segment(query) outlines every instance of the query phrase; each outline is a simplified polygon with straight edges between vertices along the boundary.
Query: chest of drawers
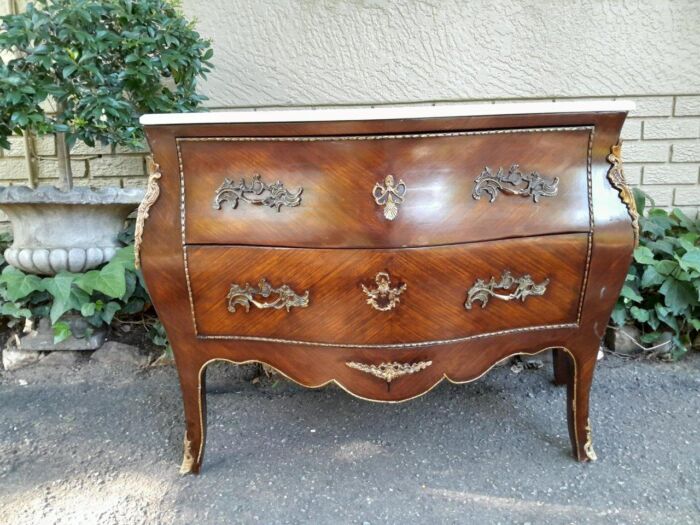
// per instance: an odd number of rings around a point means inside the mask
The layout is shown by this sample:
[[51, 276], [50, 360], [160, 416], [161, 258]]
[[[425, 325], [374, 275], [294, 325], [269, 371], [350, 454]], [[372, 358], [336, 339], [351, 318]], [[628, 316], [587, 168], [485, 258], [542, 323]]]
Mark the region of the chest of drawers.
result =
[[509, 356], [553, 351], [556, 384], [567, 385], [568, 421], [574, 456], [581, 461], [594, 459], [588, 415], [588, 399], [600, 340], [626, 273], [636, 238], [636, 211], [622, 173], [618, 139], [629, 103], [531, 104], [394, 108], [361, 110], [276, 111], [143, 116], [153, 156], [148, 190], [137, 219], [136, 253], [155, 306], [173, 347], [183, 394], [186, 424], [183, 472], [199, 472], [204, 450], [206, 365], [215, 360], [265, 363], [303, 386], [318, 387], [333, 382], [355, 396], [374, 401], [399, 402], [424, 394], [444, 379], [458, 383], [472, 381]]

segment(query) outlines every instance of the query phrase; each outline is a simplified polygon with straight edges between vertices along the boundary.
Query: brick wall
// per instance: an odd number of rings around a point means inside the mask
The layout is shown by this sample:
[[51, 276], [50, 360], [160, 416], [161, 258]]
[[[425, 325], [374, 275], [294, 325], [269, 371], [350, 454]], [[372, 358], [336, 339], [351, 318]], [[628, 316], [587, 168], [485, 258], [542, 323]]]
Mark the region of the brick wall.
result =
[[[110, 186], [122, 187], [145, 186], [145, 151], [133, 151], [118, 147], [113, 151], [108, 145], [91, 148], [79, 142], [72, 150], [72, 166], [75, 185], [99, 187]], [[11, 150], [0, 150], [0, 185], [28, 184], [29, 168], [24, 158], [24, 142], [22, 137], [11, 137]], [[34, 157], [32, 167], [36, 181], [40, 184], [57, 184], [57, 163], [55, 143], [53, 135], [33, 138]]]
[[637, 109], [630, 114], [623, 129], [623, 156], [626, 177], [629, 183], [638, 186], [653, 198], [657, 205], [663, 207], [678, 207], [694, 218], [700, 208], [700, 188], [699, 184], [700, 166], [700, 95], [678, 95], [672, 96], [633, 98], [637, 104]]

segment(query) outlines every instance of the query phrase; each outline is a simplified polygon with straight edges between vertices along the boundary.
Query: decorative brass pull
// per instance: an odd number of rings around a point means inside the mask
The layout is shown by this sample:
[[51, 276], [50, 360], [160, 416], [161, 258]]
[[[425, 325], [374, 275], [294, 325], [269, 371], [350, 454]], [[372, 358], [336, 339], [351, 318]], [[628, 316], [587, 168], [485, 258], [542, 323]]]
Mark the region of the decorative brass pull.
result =
[[295, 207], [300, 205], [303, 188], [299, 188], [294, 192], [288, 191], [280, 181], [270, 184], [263, 182], [259, 174], [255, 174], [250, 185], [247, 184], [245, 178], [241, 178], [240, 182], [236, 184], [227, 178], [216, 191], [212, 206], [215, 210], [220, 210], [222, 202], [230, 200], [232, 209], [237, 209], [240, 200], [255, 205], [260, 205], [272, 208], [276, 208], [279, 213], [282, 206]]
[[384, 272], [379, 272], [375, 277], [377, 288], [373, 290], [369, 289], [363, 284], [360, 284], [364, 293], [368, 296], [367, 303], [371, 305], [375, 310], [384, 311], [392, 310], [400, 301], [399, 295], [403, 293], [407, 288], [407, 284], [402, 284], [396, 288], [391, 288], [391, 279], [388, 273]]
[[398, 207], [404, 200], [407, 188], [405, 184], [400, 178], [396, 184], [393, 175], [387, 175], [384, 181], [384, 185], [376, 183], [372, 191], [373, 196], [376, 204], [380, 206], [384, 206], [383, 212], [386, 219], [390, 220], [394, 220], [398, 214]]
[[[525, 275], [517, 279], [508, 271], [504, 271], [499, 282], [493, 277], [487, 282], [479, 278], [474, 285], [469, 289], [467, 299], [464, 305], [468, 311], [472, 308], [474, 301], [481, 301], [481, 307], [485, 308], [490, 296], [506, 301], [515, 300], [519, 300], [524, 301], [527, 296], [541, 296], [546, 292], [546, 288], [550, 281], [546, 278], [541, 284], [536, 284], [530, 275]], [[495, 289], [510, 290], [515, 285], [515, 291], [513, 291], [507, 295], [496, 293]]]
[[[309, 300], [309, 293], [308, 289], [302, 296], [296, 294], [288, 285], [284, 284], [278, 288], [274, 288], [263, 278], [259, 283], [257, 288], [251, 287], [247, 281], [243, 287], [237, 284], [232, 284], [227, 296], [229, 312], [235, 313], [237, 304], [245, 307], [246, 312], [249, 312], [251, 304], [260, 309], [278, 309], [285, 308], [289, 312], [292, 307], [297, 307], [304, 308], [308, 306]], [[272, 294], [277, 294], [276, 298], [269, 302], [264, 302], [253, 299], [255, 295], [259, 295], [263, 298], [268, 299]]]
[[376, 365], [354, 362], [346, 362], [346, 366], [369, 374], [386, 381], [388, 387], [392, 380], [402, 376], [416, 373], [432, 365], [432, 361], [422, 361], [414, 363], [401, 363], [395, 362], [383, 363]]
[[479, 200], [483, 192], [489, 193], [490, 197], [489, 202], [494, 202], [499, 191], [509, 194], [518, 195], [525, 197], [532, 196], [536, 204], [541, 196], [549, 197], [554, 196], [558, 193], [559, 178], [548, 179], [535, 172], [524, 174], [520, 171], [518, 164], [513, 164], [506, 175], [500, 166], [495, 176], [487, 166], [475, 181], [475, 187], [472, 195], [475, 200]]

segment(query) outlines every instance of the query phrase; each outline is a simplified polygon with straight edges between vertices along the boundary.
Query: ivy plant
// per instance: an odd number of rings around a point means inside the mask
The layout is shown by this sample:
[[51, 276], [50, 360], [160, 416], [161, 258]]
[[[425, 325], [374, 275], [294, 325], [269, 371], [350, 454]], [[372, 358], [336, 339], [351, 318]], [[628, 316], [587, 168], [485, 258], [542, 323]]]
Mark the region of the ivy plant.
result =
[[134, 270], [133, 245], [119, 249], [112, 260], [101, 268], [82, 273], [63, 272], [51, 277], [41, 277], [23, 272], [9, 265], [5, 266], [0, 274], [0, 296], [2, 300], [1, 313], [17, 319], [48, 317], [52, 324], [56, 343], [71, 336], [69, 324], [61, 318], [68, 312], [78, 313], [87, 320], [90, 325], [97, 327], [110, 324], [116, 314], [135, 314], [144, 310], [148, 297], [139, 274]]
[[[0, 56], [14, 58], [0, 58], [0, 147], [9, 148], [8, 137], [13, 134], [33, 133], [38, 134], [56, 133], [61, 185], [65, 190], [73, 186], [69, 150], [78, 139], [93, 147], [97, 143], [136, 147], [142, 145], [143, 133], [137, 118], [142, 113], [192, 111], [206, 98], [196, 92], [197, 79], [208, 73], [213, 52], [208, 41], [194, 30], [193, 24], [181, 15], [175, 2], [164, 0], [36, 0], [27, 4], [23, 13], [0, 17]], [[46, 111], [48, 100], [55, 102], [55, 110]]]
[[[0, 316], [6, 318], [10, 327], [41, 318], [48, 318], [52, 324], [55, 344], [71, 336], [86, 337], [96, 328], [111, 325], [115, 318], [129, 318], [143, 314], [151, 308], [150, 299], [141, 273], [134, 267], [133, 224], [122, 233], [119, 239], [128, 244], [118, 250], [114, 258], [100, 268], [81, 273], [62, 272], [54, 276], [44, 277], [25, 273], [9, 265], [0, 257]], [[146, 322], [151, 340], [158, 346], [162, 346], [169, 350], [169, 345], [161, 324], [154, 316]], [[72, 334], [70, 325], [66, 319], [66, 314], [81, 315], [90, 327], [86, 333]], [[0, 239], [0, 249], [12, 242], [7, 234], [1, 234]]]
[[652, 200], [650, 208], [646, 207], [647, 195], [635, 188], [635, 199], [640, 218], [640, 244], [634, 251], [633, 262], [629, 270], [618, 301], [613, 311], [612, 320], [617, 325], [636, 324], [642, 332], [641, 343], [655, 345], [667, 332], [672, 335], [672, 347], [666, 355], [671, 359], [678, 359], [690, 349], [694, 338], [700, 329], [700, 221], [691, 219], [678, 208], [670, 212], [654, 207]]

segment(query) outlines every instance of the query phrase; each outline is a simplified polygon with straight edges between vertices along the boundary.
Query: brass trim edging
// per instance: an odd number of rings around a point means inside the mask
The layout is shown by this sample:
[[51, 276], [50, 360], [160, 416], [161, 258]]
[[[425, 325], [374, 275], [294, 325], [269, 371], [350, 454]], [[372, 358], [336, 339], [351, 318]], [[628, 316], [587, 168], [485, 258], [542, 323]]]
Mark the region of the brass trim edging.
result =
[[[506, 134], [588, 131], [587, 172], [589, 223], [587, 254], [577, 316], [576, 323], [558, 326], [551, 324], [552, 328], [578, 327], [581, 319], [583, 304], [586, 295], [592, 248], [594, 222], [592, 198], [592, 154], [595, 126], [570, 126], [565, 127], [506, 129], [479, 131], [421, 133], [413, 134], [325, 136], [294, 137], [179, 137], [175, 138], [180, 176], [180, 213], [183, 256], [186, 281], [191, 313], [195, 336], [201, 339], [214, 339], [255, 340], [286, 343], [307, 344], [314, 346], [343, 346], [343, 345], [294, 341], [270, 338], [259, 338], [251, 336], [201, 336], [198, 331], [189, 273], [186, 249], [186, 228], [184, 168], [180, 142], [301, 142], [355, 140], [405, 139], [422, 138], [434, 138], [460, 136], [478, 136]], [[375, 348], [378, 346], [350, 346], [357, 348]], [[460, 342], [460, 338], [452, 342]], [[433, 343], [425, 343], [426, 346]]]
[[186, 238], [186, 229], [185, 186], [183, 162], [179, 139], [176, 139], [176, 148], [178, 159], [178, 163], [180, 186], [180, 212], [181, 234], [181, 243], [183, 254], [183, 262], [186, 284], [190, 307], [190, 311], [194, 334], [197, 336], [198, 332], [197, 322], [195, 313], [194, 302], [189, 271]]
[[467, 336], [459, 338], [439, 340], [422, 341], [411, 343], [379, 344], [366, 344], [321, 342], [254, 336], [216, 335], [196, 335], [196, 339], [207, 340], [236, 340], [300, 345], [321, 347], [367, 349], [394, 349], [417, 348], [450, 344], [463, 342], [515, 333], [520, 333], [545, 330], [568, 329], [575, 329], [580, 327], [574, 322], [564, 324], [544, 325], [510, 329]]
[[583, 309], [583, 305], [586, 297], [592, 252], [593, 242], [593, 234], [595, 227], [595, 223], [592, 196], [592, 154], [595, 132], [595, 128], [592, 126], [589, 136], [587, 156], [587, 181], [588, 197], [589, 219], [589, 227], [585, 268], [579, 301], [579, 305], [577, 313], [577, 324], [580, 324]]
[[477, 136], [522, 133], [533, 133], [587, 131], [593, 130], [594, 126], [585, 125], [580, 126], [539, 127], [533, 128], [515, 128], [478, 131], [430, 132], [420, 133], [365, 135], [349, 135], [291, 136], [278, 136], [256, 137], [247, 136], [235, 137], [177, 137], [175, 141], [202, 142], [318, 142], [343, 141], [355, 141], [397, 139], [438, 138], [448, 137]]
[[149, 155], [146, 159], [149, 174], [146, 193], [138, 207], [134, 235], [134, 263], [136, 269], [140, 269], [141, 265], [140, 257], [140, 253], [145, 223], [149, 216], [150, 207], [156, 202], [160, 194], [160, 190], [158, 182], [162, 175], [158, 164], [154, 162], [153, 157]]

